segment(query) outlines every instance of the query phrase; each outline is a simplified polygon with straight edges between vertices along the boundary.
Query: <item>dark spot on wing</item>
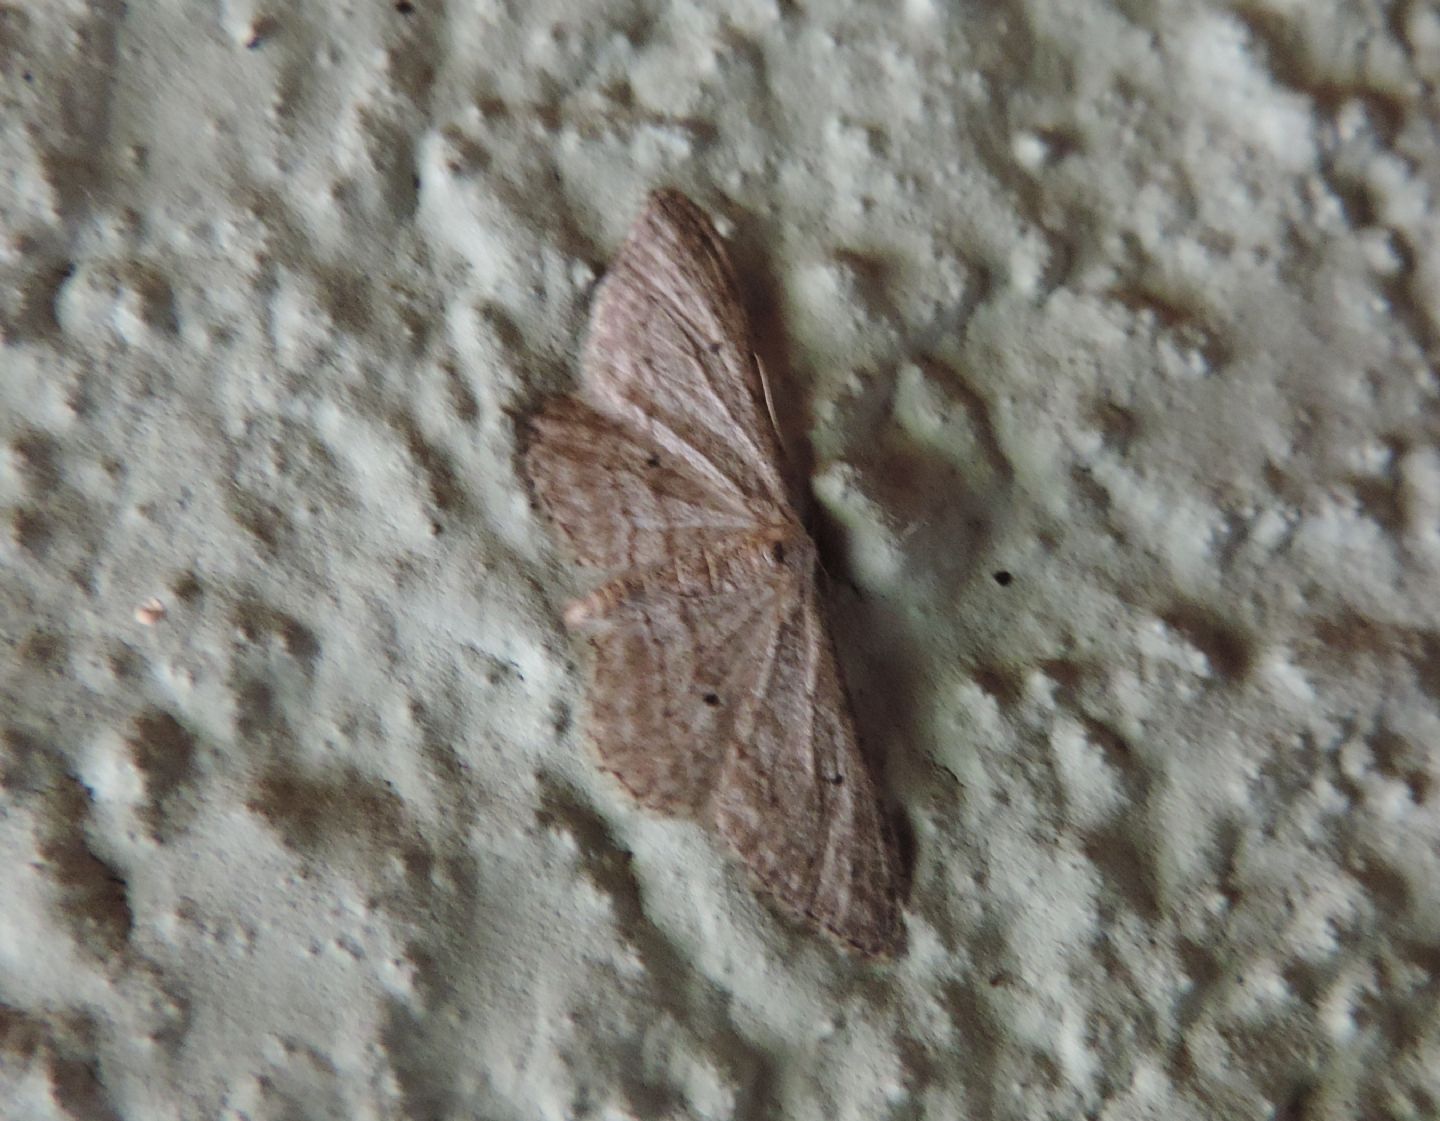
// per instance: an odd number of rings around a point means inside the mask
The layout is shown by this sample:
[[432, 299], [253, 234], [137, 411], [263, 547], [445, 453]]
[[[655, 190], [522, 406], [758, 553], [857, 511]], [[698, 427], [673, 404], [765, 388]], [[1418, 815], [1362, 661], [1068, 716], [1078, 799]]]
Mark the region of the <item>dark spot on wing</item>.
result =
[[712, 707], [720, 705], [720, 697], [715, 692], [706, 692], [703, 696], [704, 703]]

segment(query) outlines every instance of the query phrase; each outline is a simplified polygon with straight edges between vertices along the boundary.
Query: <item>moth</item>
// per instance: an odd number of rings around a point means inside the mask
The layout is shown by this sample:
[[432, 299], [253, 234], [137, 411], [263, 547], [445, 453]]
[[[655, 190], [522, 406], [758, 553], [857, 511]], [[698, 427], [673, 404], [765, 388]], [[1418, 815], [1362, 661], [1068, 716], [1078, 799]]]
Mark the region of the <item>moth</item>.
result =
[[601, 763], [640, 804], [660, 813], [690, 818], [713, 829], [784, 912], [866, 956], [892, 955], [903, 942], [897, 850], [872, 777], [862, 756], [819, 595], [816, 549], [786, 491], [781, 448], [767, 411], [764, 384], [724, 244], [701, 209], [677, 190], [652, 193], [596, 292], [577, 393], [549, 398], [530, 419], [522, 462], [539, 502], [581, 566], [599, 572], [599, 583], [563, 611], [566, 627], [588, 639], [589, 734]]

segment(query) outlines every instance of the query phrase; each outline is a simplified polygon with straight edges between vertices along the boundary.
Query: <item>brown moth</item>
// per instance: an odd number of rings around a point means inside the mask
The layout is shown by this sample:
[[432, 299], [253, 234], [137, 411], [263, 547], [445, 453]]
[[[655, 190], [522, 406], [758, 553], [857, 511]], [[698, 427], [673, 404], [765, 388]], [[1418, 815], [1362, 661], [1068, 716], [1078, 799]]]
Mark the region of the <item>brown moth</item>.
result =
[[817, 589], [817, 553], [788, 496], [745, 314], [722, 242], [700, 208], [676, 190], [653, 193], [597, 291], [583, 360], [580, 392], [550, 399], [532, 419], [523, 461], [539, 500], [581, 564], [604, 572], [603, 583], [565, 609], [565, 624], [590, 639], [589, 730], [603, 766], [644, 806], [697, 820], [716, 830], [784, 910], [868, 956], [893, 954], [903, 942], [897, 853], [856, 735]]

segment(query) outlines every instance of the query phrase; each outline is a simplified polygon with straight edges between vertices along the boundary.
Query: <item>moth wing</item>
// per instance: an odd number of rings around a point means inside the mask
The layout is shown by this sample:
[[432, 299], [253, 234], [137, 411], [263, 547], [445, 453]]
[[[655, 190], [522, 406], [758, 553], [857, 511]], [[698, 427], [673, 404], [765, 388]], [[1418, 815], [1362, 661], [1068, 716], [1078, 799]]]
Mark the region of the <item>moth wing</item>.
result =
[[754, 654], [766, 664], [756, 684], [748, 734], [731, 747], [721, 769], [711, 807], [716, 827], [764, 887], [793, 915], [871, 956], [892, 953], [904, 938], [898, 906], [898, 859], [875, 786], [859, 747], [834, 654], [812, 583], [777, 623], [767, 648]]
[[666, 586], [657, 571], [657, 587], [649, 588], [641, 599], [606, 616], [589, 634], [592, 648], [590, 734], [602, 763], [639, 802], [653, 809], [677, 816], [695, 817], [713, 793], [725, 753], [715, 748], [731, 740], [746, 698], [753, 695], [762, 665], [752, 655], [755, 637], [776, 630], [780, 613], [773, 590], [763, 586], [714, 595], [683, 595]]
[[624, 242], [597, 293], [583, 359], [586, 393], [604, 410], [625, 418], [658, 445], [690, 459], [721, 489], [753, 503], [790, 507], [781, 469], [781, 451], [767, 413], [760, 373], [753, 351], [747, 319], [723, 244], [704, 213], [679, 191], [655, 191]]
[[550, 399], [530, 420], [524, 455], [525, 470], [545, 511], [564, 535], [580, 563], [614, 569], [653, 565], [681, 550], [754, 528], [754, 515], [737, 494], [715, 487], [711, 480], [668, 451], [660, 450], [626, 422], [601, 413], [575, 396], [559, 396]]

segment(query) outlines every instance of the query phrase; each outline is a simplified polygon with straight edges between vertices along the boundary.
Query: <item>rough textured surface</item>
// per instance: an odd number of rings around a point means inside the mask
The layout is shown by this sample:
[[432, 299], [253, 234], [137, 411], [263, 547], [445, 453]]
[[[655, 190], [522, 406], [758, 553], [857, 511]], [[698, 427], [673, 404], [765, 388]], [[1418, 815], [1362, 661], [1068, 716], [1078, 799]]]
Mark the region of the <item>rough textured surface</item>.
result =
[[[1440, 439], [1439, 16], [1421, 1], [809, 4], [119, 4], [0, 4], [0, 1042], [0, 1100], [14, 1118], [761, 1118], [1432, 1119], [1440, 1110]], [[913, 833], [908, 954], [882, 969], [852, 962], [773, 919], [699, 828], [641, 813], [592, 767], [571, 714], [582, 683], [554, 615], [572, 589], [517, 476], [515, 418], [572, 382], [592, 283], [651, 186], [679, 185], [729, 226], [788, 448], [816, 499], [821, 557], [836, 579], [829, 611], [861, 731]]]

